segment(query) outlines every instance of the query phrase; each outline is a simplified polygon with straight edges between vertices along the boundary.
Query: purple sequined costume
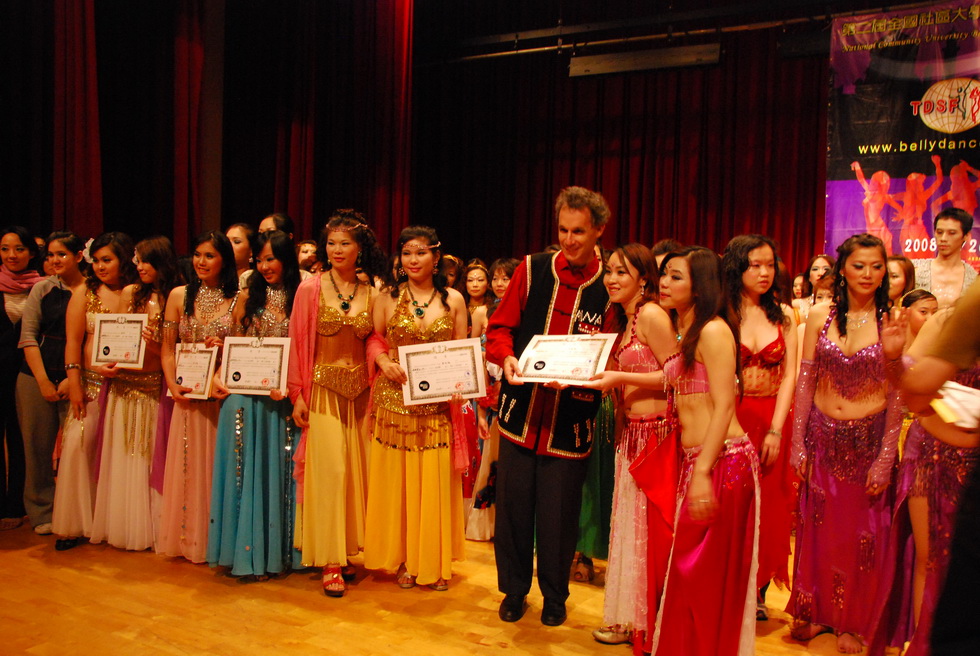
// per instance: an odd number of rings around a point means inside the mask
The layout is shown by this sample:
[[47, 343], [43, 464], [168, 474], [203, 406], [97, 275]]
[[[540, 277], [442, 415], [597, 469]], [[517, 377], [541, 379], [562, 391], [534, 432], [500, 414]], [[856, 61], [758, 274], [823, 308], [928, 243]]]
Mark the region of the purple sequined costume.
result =
[[[800, 489], [793, 590], [786, 610], [798, 620], [830, 626], [840, 633], [868, 635], [871, 625], [877, 578], [885, 562], [892, 507], [892, 487], [873, 497], [866, 492], [868, 479], [881, 485], [891, 482], [901, 421], [899, 394], [888, 394], [883, 351], [879, 341], [847, 357], [827, 336], [827, 330], [837, 313], [833, 309], [817, 341], [814, 361], [803, 361], [798, 382], [791, 463], [794, 468], [809, 467]], [[862, 418], [841, 420], [828, 417], [812, 403], [818, 386], [824, 398], [836, 396], [850, 401], [888, 398], [888, 408]]]
[[[941, 441], [923, 429], [917, 419], [910, 428], [898, 477], [896, 506], [888, 559], [889, 569], [883, 572], [875, 606], [877, 616], [869, 651], [871, 655], [884, 655], [886, 646], [901, 646], [907, 641], [911, 641], [904, 656], [927, 656], [931, 653], [929, 642], [936, 603], [944, 583], [959, 502], [970, 475], [980, 459], [980, 448], [957, 447]], [[919, 620], [915, 622], [913, 600], [913, 574], [916, 554], [908, 508], [909, 497], [925, 497], [928, 507], [928, 535], [929, 549], [926, 577]], [[957, 375], [954, 381], [980, 390], [980, 365]]]

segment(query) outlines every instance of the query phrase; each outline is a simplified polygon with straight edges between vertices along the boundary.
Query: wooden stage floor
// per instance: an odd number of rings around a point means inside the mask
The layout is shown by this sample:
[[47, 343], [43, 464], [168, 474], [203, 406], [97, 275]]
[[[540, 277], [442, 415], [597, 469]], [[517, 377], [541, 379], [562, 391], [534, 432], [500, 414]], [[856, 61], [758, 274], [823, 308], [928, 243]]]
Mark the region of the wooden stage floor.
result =
[[[83, 544], [68, 552], [55, 552], [53, 536], [36, 536], [27, 525], [0, 535], [0, 653], [62, 656], [81, 653], [141, 655], [234, 654], [319, 654], [398, 655], [537, 654], [552, 656], [591, 654], [629, 656], [628, 647], [596, 644], [590, 632], [601, 623], [603, 595], [601, 568], [594, 584], [572, 583], [568, 620], [562, 627], [550, 628], [540, 624], [541, 595], [535, 586], [529, 597], [530, 611], [515, 624], [501, 623], [495, 614], [502, 595], [497, 592], [492, 544], [467, 541], [467, 560], [456, 564], [448, 592], [436, 592], [426, 588], [398, 589], [391, 574], [359, 571], [357, 580], [342, 599], [327, 598], [319, 590], [319, 574], [299, 573], [262, 583], [243, 584], [206, 566], [144, 552], [126, 552], [104, 545]], [[780, 610], [787, 600], [785, 591], [770, 591], [771, 619], [757, 624], [757, 655], [836, 654], [835, 641], [831, 635], [818, 636], [808, 647], [788, 638], [789, 617]]]

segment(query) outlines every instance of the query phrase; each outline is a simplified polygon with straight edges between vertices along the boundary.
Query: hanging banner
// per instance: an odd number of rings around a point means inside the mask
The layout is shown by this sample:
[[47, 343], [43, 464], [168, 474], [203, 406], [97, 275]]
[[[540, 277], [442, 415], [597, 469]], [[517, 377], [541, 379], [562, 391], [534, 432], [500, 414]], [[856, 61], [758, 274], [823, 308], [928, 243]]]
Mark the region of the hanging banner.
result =
[[[978, 195], [980, 184], [980, 1], [964, 0], [920, 8], [835, 19], [832, 26], [830, 99], [828, 117], [828, 153], [825, 252], [832, 253], [839, 244], [855, 233], [870, 232], [883, 240], [889, 252], [913, 258], [934, 258], [933, 218], [942, 208], [957, 207], [968, 211], [979, 224]], [[975, 226], [964, 246], [963, 258], [980, 269], [980, 227]]]

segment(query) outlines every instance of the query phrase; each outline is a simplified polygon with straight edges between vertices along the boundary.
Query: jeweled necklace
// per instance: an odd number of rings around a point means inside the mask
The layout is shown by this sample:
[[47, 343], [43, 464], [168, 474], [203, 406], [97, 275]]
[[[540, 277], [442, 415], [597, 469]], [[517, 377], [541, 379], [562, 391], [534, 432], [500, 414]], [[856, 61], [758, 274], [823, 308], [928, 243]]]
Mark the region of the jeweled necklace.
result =
[[354, 290], [350, 295], [346, 297], [341, 293], [337, 284], [332, 274], [332, 269], [328, 273], [330, 281], [340, 303], [340, 308], [345, 314], [349, 312], [351, 308], [351, 303], [355, 297], [360, 283], [359, 279], [355, 278]]
[[420, 304], [416, 300], [409, 284], [405, 284], [407, 289], [413, 306], [413, 313], [416, 317], [421, 318], [424, 316], [426, 310], [436, 296], [437, 290], [434, 286], [433, 291], [427, 302]]
[[216, 314], [218, 308], [225, 299], [222, 287], [213, 287], [202, 284], [196, 295], [195, 302], [196, 314], [198, 314], [202, 323], [208, 323], [212, 317]]
[[857, 330], [864, 326], [868, 321], [872, 313], [876, 308], [873, 306], [868, 310], [859, 318], [852, 318], [851, 312], [848, 312], [846, 316], [848, 327]]
[[274, 315], [285, 315], [286, 297], [286, 292], [283, 286], [271, 286], [267, 288], [266, 301], [266, 311]]

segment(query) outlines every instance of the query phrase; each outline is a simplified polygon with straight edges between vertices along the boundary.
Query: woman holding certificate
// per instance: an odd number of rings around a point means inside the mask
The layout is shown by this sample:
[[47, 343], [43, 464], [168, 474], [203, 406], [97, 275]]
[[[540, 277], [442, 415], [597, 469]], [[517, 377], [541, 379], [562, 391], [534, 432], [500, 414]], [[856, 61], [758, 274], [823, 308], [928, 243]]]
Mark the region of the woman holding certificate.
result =
[[651, 652], [660, 656], [686, 654], [697, 656], [748, 656], [754, 653], [758, 518], [758, 460], [754, 447], [734, 416], [738, 388], [738, 344], [732, 328], [723, 318], [724, 296], [722, 291], [720, 258], [706, 247], [690, 246], [666, 255], [661, 267], [660, 304], [670, 315], [680, 350], [663, 364], [664, 376], [673, 395], [683, 449], [671, 554]]
[[[212, 470], [219, 403], [207, 397], [207, 383], [213, 373], [213, 362], [206, 358], [204, 367], [182, 368], [189, 378], [178, 376], [179, 359], [176, 351], [178, 336], [181, 349], [180, 354], [197, 364], [198, 356], [220, 347], [231, 331], [232, 316], [238, 297], [238, 285], [233, 251], [228, 238], [218, 231], [208, 231], [195, 240], [192, 261], [197, 279], [172, 290], [166, 306], [161, 361], [169, 392], [175, 401], [168, 443], [160, 533], [156, 551], [171, 556], [181, 556], [196, 564], [206, 560]], [[187, 395], [195, 392], [194, 385], [200, 385], [203, 390], [194, 400]]]
[[87, 247], [92, 266], [84, 289], [73, 293], [66, 312], [66, 335], [65, 366], [69, 389], [70, 410], [62, 431], [62, 447], [54, 503], [52, 524], [53, 532], [63, 537], [56, 542], [56, 549], [63, 550], [76, 546], [81, 536], [91, 536], [96, 488], [94, 472], [90, 471], [97, 445], [96, 439], [101, 411], [98, 401], [104, 377], [114, 377], [118, 372], [113, 365], [97, 365], [92, 361], [96, 314], [119, 312], [123, 288], [137, 279], [136, 270], [132, 260], [134, 249], [131, 239], [123, 233], [109, 232], [98, 237]]
[[615, 309], [616, 329], [621, 335], [608, 370], [598, 374], [588, 386], [618, 393], [617, 405], [624, 418], [616, 439], [615, 472], [608, 564], [606, 575], [603, 626], [592, 633], [597, 641], [612, 645], [632, 640], [638, 649], [649, 651], [653, 625], [666, 574], [676, 504], [678, 451], [676, 421], [669, 407], [661, 363], [675, 351], [676, 341], [669, 316], [655, 301], [657, 293], [657, 273], [655, 259], [646, 246], [633, 243], [619, 248], [610, 256], [605, 268], [604, 283]]
[[[211, 566], [231, 567], [231, 575], [245, 577], [249, 580], [263, 580], [293, 567], [292, 533], [295, 496], [291, 462], [294, 432], [290, 417], [292, 406], [276, 385], [267, 396], [232, 392], [215, 376], [215, 398], [224, 399], [219, 416], [212, 483], [207, 559]], [[285, 338], [289, 335], [290, 314], [300, 278], [299, 266], [292, 241], [286, 233], [276, 230], [258, 233], [256, 240], [256, 272], [250, 276], [233, 313], [233, 335], [259, 338]], [[285, 371], [272, 372], [265, 367], [271, 382], [286, 375]], [[230, 355], [224, 366], [233, 364]]]
[[154, 452], [162, 380], [160, 343], [166, 299], [180, 280], [173, 245], [167, 237], [158, 236], [141, 241], [136, 246], [135, 264], [140, 281], [125, 288], [120, 299], [120, 309], [135, 314], [147, 314], [143, 336], [145, 351], [141, 368], [120, 369], [115, 377], [110, 379], [106, 403], [91, 542], [106, 542], [121, 549], [142, 550], [153, 547], [157, 539], [160, 495], [150, 487], [151, 458]]
[[364, 424], [369, 400], [369, 369], [366, 344], [373, 327], [371, 312], [377, 292], [373, 286], [361, 283], [356, 275], [359, 267], [372, 278], [382, 273], [388, 264], [363, 216], [352, 209], [335, 210], [321, 233], [317, 248], [324, 270], [299, 285], [293, 306], [290, 327], [289, 395], [294, 404], [293, 420], [303, 431], [294, 459], [297, 503], [294, 545], [301, 550], [303, 565], [322, 567], [322, 587], [327, 596], [342, 597], [355, 573], [347, 558], [358, 553], [364, 546], [367, 481], [367, 437]]
[[452, 560], [464, 556], [464, 523], [460, 473], [454, 469], [451, 448], [454, 438], [448, 402], [404, 405], [402, 386], [408, 378], [398, 359], [398, 346], [467, 338], [467, 307], [460, 293], [446, 286], [445, 276], [440, 272], [441, 245], [433, 228], [412, 225], [401, 232], [398, 241], [399, 262], [398, 283], [376, 301], [373, 314], [375, 330], [387, 340], [388, 350], [378, 355], [376, 362], [381, 371], [374, 388], [373, 434], [364, 549], [365, 568], [397, 570], [396, 584], [407, 589], [419, 583], [440, 591], [448, 589]]

